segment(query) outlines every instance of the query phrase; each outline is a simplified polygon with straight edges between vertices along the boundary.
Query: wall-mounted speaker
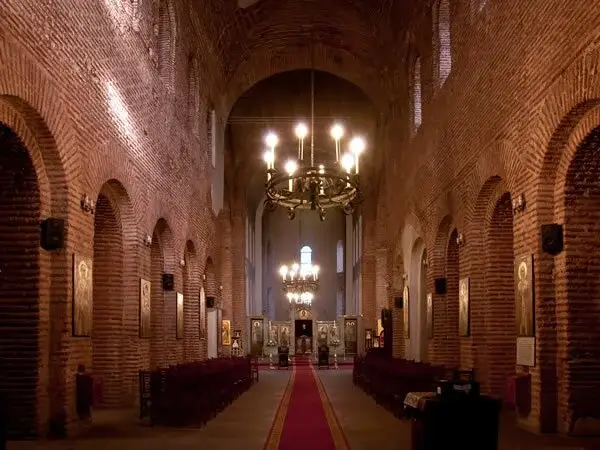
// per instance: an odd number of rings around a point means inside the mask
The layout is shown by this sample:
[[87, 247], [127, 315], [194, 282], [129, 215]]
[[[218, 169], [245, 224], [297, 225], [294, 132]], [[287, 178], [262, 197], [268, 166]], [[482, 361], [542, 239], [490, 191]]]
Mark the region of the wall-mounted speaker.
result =
[[435, 286], [435, 294], [438, 295], [445, 295], [447, 292], [447, 280], [444, 276], [444, 278], [435, 278], [434, 282]]
[[394, 302], [394, 307], [398, 309], [402, 309], [404, 305], [403, 298], [403, 297], [399, 296], [401, 297], [395, 297]]
[[51, 218], [47, 218], [41, 222], [40, 237], [40, 244], [43, 249], [48, 250], [56, 250], [64, 248], [65, 221], [63, 219]]
[[[385, 308], [381, 310], [381, 320], [382, 324], [386, 324], [387, 322], [391, 322], [392, 318], [392, 313], [390, 309], [386, 308]], [[381, 325], [384, 326], [385, 328], [385, 325]]]
[[165, 273], [162, 276], [162, 284], [163, 290], [167, 291], [171, 291], [174, 290], [174, 275]]
[[563, 251], [563, 226], [559, 224], [544, 224], [541, 228], [541, 233], [542, 247], [543, 251], [549, 254], [554, 256], [558, 254]]
[[215, 297], [206, 297], [206, 308], [214, 308], [215, 306], [216, 301]]

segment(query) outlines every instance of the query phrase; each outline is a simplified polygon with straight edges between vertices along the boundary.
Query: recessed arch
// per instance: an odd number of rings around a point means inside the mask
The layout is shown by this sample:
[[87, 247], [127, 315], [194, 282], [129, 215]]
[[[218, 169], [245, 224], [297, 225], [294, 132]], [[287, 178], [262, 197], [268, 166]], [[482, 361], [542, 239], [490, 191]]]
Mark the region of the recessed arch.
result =
[[308, 45], [291, 45], [281, 49], [275, 53], [269, 50], [252, 52], [238, 67], [228, 80], [225, 96], [221, 104], [224, 115], [228, 116], [238, 98], [256, 84], [274, 75], [290, 71], [314, 68], [316, 70], [329, 73], [348, 81], [362, 89], [379, 109], [385, 110], [387, 98], [381, 86], [374, 82], [373, 74], [364, 69], [369, 65], [361, 64], [360, 60], [347, 52], [321, 43], [316, 43], [313, 55], [317, 55], [316, 61], [311, 58], [313, 54]]
[[200, 358], [200, 348], [197, 342], [200, 337], [200, 328], [199, 324], [200, 318], [200, 309], [199, 305], [200, 299], [200, 277], [198, 260], [195, 245], [190, 239], [185, 244], [184, 255], [185, 265], [183, 269], [184, 320], [184, 356], [185, 360], [196, 360]]
[[[470, 338], [461, 338], [461, 349], [465, 349], [465, 341], [470, 341], [471, 360], [474, 368], [478, 371], [483, 390], [497, 395], [504, 394], [508, 376], [514, 373], [516, 361], [516, 339], [515, 328], [513, 216], [511, 198], [503, 178], [495, 174], [483, 183], [474, 206], [472, 224], [467, 237], [467, 244], [472, 252], [468, 269], [470, 281]], [[506, 327], [507, 321], [512, 326]]]
[[[564, 431], [571, 431], [584, 411], [585, 405], [600, 387], [597, 381], [600, 374], [599, 318], [600, 314], [600, 279], [597, 267], [600, 250], [597, 237], [600, 232], [598, 211], [600, 206], [600, 126], [596, 125], [575, 147], [567, 147], [563, 159], [566, 163], [557, 167], [554, 201], [554, 218], [564, 224], [564, 251], [554, 258], [554, 270], [556, 311], [566, 311], [566, 316], [557, 314], [556, 320], [557, 330], [558, 354], [569, 354], [569, 358], [559, 362], [558, 370], [565, 375], [558, 381], [558, 394], [559, 427]], [[577, 126], [577, 130], [585, 129], [583, 125]]]
[[0, 249], [0, 327], [3, 331], [0, 335], [0, 360], [11, 370], [5, 370], [0, 379], [0, 390], [6, 395], [10, 411], [7, 424], [9, 437], [19, 438], [34, 437], [38, 434], [38, 386], [41, 380], [38, 365], [40, 357], [45, 360], [41, 344], [47, 337], [40, 334], [41, 316], [41, 268], [43, 263], [39, 245], [39, 223], [41, 216], [41, 198], [36, 169], [28, 150], [17, 134], [5, 124], [0, 122]]
[[410, 323], [409, 328], [409, 358], [424, 361], [428, 358], [426, 334], [426, 302], [427, 288], [426, 284], [427, 270], [427, 265], [423, 262], [427, 260], [427, 251], [425, 242], [420, 236], [413, 243], [410, 254], [410, 268], [408, 281], [410, 294], [409, 299], [409, 319]]
[[177, 24], [174, 3], [170, 0], [160, 0], [158, 4], [158, 8], [156, 20], [157, 24], [156, 45], [157, 57], [159, 76], [166, 89], [172, 92], [175, 88], [174, 81], [176, 54]]
[[165, 332], [167, 328], [165, 313], [165, 292], [163, 288], [163, 274], [168, 273], [169, 267], [167, 263], [169, 255], [173, 259], [172, 235], [170, 228], [165, 219], [162, 218], [157, 221], [152, 234], [150, 279], [151, 283], [151, 328], [150, 351], [150, 364], [152, 368], [161, 367], [167, 362], [167, 348]]

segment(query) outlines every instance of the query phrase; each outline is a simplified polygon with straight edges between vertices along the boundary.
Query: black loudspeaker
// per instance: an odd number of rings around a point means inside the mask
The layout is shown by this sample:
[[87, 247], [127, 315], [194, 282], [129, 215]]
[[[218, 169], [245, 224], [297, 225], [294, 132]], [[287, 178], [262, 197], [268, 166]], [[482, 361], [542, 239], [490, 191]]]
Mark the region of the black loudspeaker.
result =
[[395, 296], [394, 303], [395, 308], [400, 309], [402, 309], [404, 305], [403, 301], [403, 297], [396, 297]]
[[546, 224], [541, 226], [541, 230], [542, 248], [544, 252], [554, 256], [559, 254], [563, 249], [563, 226], [559, 224]]
[[435, 294], [438, 295], [445, 295], [447, 292], [447, 279], [445, 278], [435, 278], [434, 282], [435, 284]]
[[206, 297], [206, 308], [214, 308], [215, 306], [215, 297]]
[[[381, 310], [381, 320], [382, 324], [384, 324], [392, 320], [392, 313], [390, 309], [386, 308], [385, 308]], [[384, 327], [386, 326], [384, 325], [383, 325]]]
[[163, 290], [168, 291], [170, 291], [174, 290], [174, 276], [175, 275], [171, 274], [164, 273], [162, 277], [162, 282]]
[[64, 248], [64, 239], [65, 223], [64, 219], [48, 218], [42, 221], [41, 226], [40, 244], [43, 249], [48, 250], [56, 250]]

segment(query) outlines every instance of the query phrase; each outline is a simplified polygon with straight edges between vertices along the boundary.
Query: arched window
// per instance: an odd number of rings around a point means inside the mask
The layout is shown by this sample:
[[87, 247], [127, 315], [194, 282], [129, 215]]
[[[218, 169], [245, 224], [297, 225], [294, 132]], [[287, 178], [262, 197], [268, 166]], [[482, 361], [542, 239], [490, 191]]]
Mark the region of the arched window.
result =
[[174, 45], [174, 19], [170, 4], [165, 0], [159, 3], [158, 18], [157, 52], [159, 73], [161, 79], [168, 90], [174, 91], [174, 81], [173, 77], [174, 73], [175, 56]]
[[337, 273], [342, 273], [344, 270], [344, 248], [343, 243], [340, 239], [337, 244]]
[[217, 155], [216, 146], [216, 113], [210, 102], [206, 115], [206, 129], [207, 143], [210, 153], [211, 160], [213, 168], [217, 167], [216, 166], [216, 159]]
[[452, 67], [451, 42], [451, 13], [449, 0], [439, 0], [435, 6], [434, 13], [434, 27], [436, 32], [437, 46], [438, 56], [437, 67], [439, 87], [444, 84], [451, 71]]
[[188, 62], [188, 71], [187, 75], [188, 79], [188, 125], [190, 126], [192, 133], [197, 134], [199, 130], [199, 107], [200, 103], [199, 80], [197, 62], [194, 56], [190, 55]]
[[300, 253], [300, 262], [301, 270], [306, 270], [310, 268], [312, 264], [312, 251], [311, 247], [307, 246], [305, 246], [301, 248]]
[[413, 71], [413, 126], [415, 131], [419, 128], [422, 122], [422, 99], [421, 76], [421, 62], [420, 57], [417, 57], [414, 62]]

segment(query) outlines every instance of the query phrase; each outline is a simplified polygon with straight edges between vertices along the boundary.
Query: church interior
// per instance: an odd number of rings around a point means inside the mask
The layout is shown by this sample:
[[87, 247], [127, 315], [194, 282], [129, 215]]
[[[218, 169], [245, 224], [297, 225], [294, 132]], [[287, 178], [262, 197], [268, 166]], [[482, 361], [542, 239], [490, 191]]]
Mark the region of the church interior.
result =
[[600, 449], [600, 3], [563, 0], [498, 1], [494, 0], [163, 0], [13, 1], [0, 1], [0, 449], [193, 448], [405, 450], [478, 449]]

